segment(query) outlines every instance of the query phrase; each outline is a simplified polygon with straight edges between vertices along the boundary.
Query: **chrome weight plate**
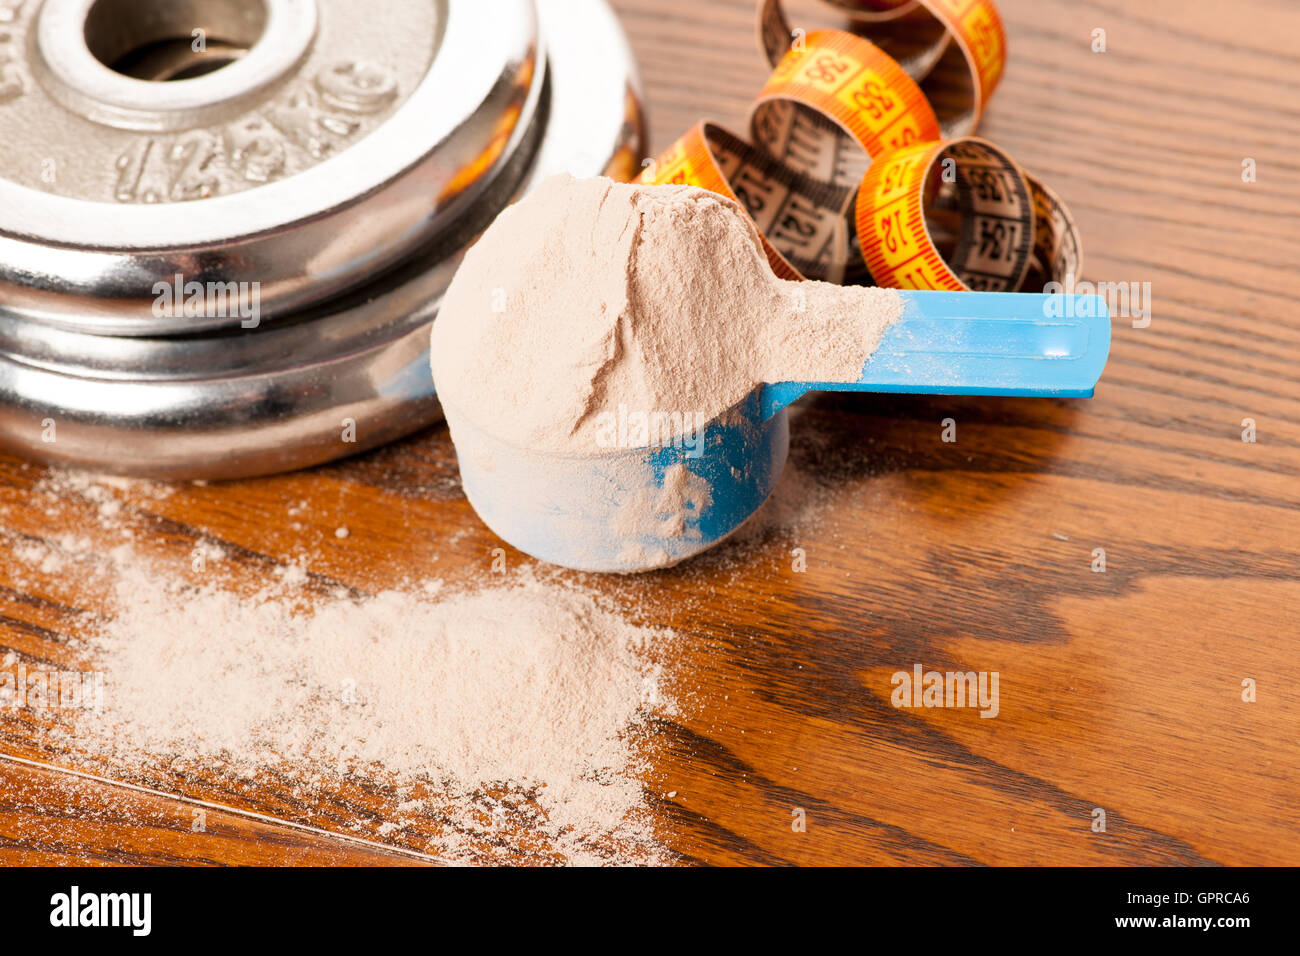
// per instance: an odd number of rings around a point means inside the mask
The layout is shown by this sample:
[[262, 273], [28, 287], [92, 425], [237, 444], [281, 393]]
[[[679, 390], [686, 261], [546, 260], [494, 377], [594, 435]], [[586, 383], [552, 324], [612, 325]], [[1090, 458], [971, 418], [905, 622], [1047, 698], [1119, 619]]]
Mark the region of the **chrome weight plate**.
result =
[[[180, 0], [0, 0], [0, 269], [0, 302], [7, 311], [63, 327], [117, 335], [192, 334], [250, 313], [267, 322], [352, 287], [419, 248], [489, 188], [532, 118], [543, 82], [536, 13], [528, 0]], [[178, 276], [204, 283], [232, 283], [241, 300], [221, 315], [196, 315], [158, 306], [157, 284]]]
[[[8, 289], [0, 289], [0, 442], [35, 459], [88, 468], [163, 478], [235, 478], [308, 466], [374, 447], [436, 421], [440, 414], [428, 369], [429, 330], [440, 298], [465, 248], [505, 204], [551, 173], [633, 175], [643, 154], [640, 101], [631, 55], [617, 21], [602, 0], [537, 0], [535, 11], [538, 87], [532, 110], [516, 119], [506, 148], [477, 196], [448, 212], [412, 254], [346, 292], [308, 297], [316, 301], [253, 329], [231, 326], [184, 335], [120, 336], [88, 331], [82, 322], [41, 321], [25, 310], [9, 308]], [[177, 57], [165, 50], [140, 53], [141, 69], [177, 69]], [[216, 204], [221, 198], [173, 204], [173, 213]], [[276, 183], [246, 188], [239, 196], [266, 196]], [[0, 175], [7, 175], [12, 150], [0, 157]], [[0, 232], [12, 225], [0, 206]], [[471, 159], [464, 177], [482, 173]], [[91, 283], [86, 296], [104, 293]], [[0, 58], [0, 90], [6, 75]], [[460, 3], [444, 6], [450, 16]]]

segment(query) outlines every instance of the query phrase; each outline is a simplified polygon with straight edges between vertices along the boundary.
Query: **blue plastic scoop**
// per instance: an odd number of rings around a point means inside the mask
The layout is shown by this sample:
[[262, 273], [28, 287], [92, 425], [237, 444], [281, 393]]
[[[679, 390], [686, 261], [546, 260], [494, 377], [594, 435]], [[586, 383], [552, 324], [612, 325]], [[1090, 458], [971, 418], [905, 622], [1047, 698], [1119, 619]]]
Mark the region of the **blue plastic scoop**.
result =
[[782, 382], [762, 385], [735, 408], [704, 426], [702, 440], [579, 456], [525, 451], [497, 440], [452, 408], [445, 408], [458, 451], [464, 491], [479, 515], [501, 538], [538, 559], [580, 570], [610, 572], [642, 571], [672, 565], [723, 541], [759, 509], [776, 485], [788, 453], [788, 405], [813, 390], [1002, 396], [1091, 397], [1108, 357], [1111, 320], [1104, 300], [1096, 296], [992, 293], [904, 292], [905, 313], [887, 332], [856, 383]]

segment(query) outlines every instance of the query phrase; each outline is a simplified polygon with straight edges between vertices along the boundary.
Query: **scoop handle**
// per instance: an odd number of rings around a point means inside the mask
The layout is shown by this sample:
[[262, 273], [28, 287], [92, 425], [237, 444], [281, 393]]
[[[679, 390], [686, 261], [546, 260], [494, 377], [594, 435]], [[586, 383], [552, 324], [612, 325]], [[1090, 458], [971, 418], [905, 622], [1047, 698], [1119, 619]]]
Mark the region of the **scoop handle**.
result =
[[1112, 326], [1105, 299], [1095, 295], [910, 291], [900, 291], [906, 303], [902, 316], [885, 332], [880, 345], [866, 363], [860, 381], [847, 383], [785, 382], [764, 385], [760, 398], [764, 420], [810, 391], [841, 391], [1008, 396], [1091, 397], [1107, 360]]

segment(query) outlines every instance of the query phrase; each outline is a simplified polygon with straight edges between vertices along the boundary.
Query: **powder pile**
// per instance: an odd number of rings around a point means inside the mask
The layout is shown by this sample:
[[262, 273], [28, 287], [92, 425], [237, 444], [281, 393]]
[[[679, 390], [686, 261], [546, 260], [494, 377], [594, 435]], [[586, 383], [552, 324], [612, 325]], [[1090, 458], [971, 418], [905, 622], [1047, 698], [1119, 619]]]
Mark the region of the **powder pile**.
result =
[[762, 383], [788, 381], [842, 382], [856, 380], [884, 332], [902, 313], [902, 298], [891, 290], [781, 280], [772, 273], [753, 224], [738, 204], [711, 192], [687, 186], [638, 186], [558, 175], [500, 215], [465, 258], [445, 296], [432, 335], [431, 364], [441, 400], [501, 440], [518, 447], [563, 453], [595, 453], [605, 445], [599, 434], [611, 415], [683, 415], [690, 424], [724, 414]]
[[494, 586], [451, 592], [436, 583], [361, 599], [314, 597], [280, 583], [251, 596], [218, 584], [186, 585], [141, 567], [124, 567], [116, 587], [116, 610], [79, 650], [106, 679], [103, 710], [79, 715], [68, 744], [77, 751], [134, 770], [260, 778], [267, 773], [327, 792], [345, 779], [367, 779], [400, 794], [418, 789], [425, 797], [400, 804], [377, 833], [381, 838], [396, 828], [428, 830], [434, 818], [445, 822], [421, 849], [445, 859], [483, 859], [483, 844], [499, 840], [502, 806], [529, 835], [533, 861], [588, 863], [659, 861], [664, 852], [654, 838], [640, 772], [648, 721], [674, 712], [660, 661], [674, 639], [670, 631], [633, 625], [596, 595], [573, 585], [548, 582], [525, 570]]
[[[281, 553], [273, 566], [233, 544], [160, 532], [150, 513], [168, 514], [187, 488], [56, 469], [0, 496], [0, 579], [12, 591], [42, 596], [32, 620], [61, 638], [0, 638], [0, 668], [93, 673], [103, 678], [102, 711], [62, 708], [41, 714], [35, 750], [68, 767], [168, 792], [230, 805], [451, 861], [596, 864], [666, 862], [645, 780], [662, 737], [661, 720], [677, 713], [682, 691], [667, 671], [678, 638], [666, 629], [638, 626], [654, 596], [600, 596], [579, 582], [525, 568], [506, 574], [483, 572], [455, 585], [352, 571], [345, 583], [374, 590], [372, 597], [348, 591], [319, 552]], [[318, 523], [323, 533], [348, 525], [352, 544], [361, 532], [326, 513]], [[290, 527], [305, 511], [294, 497], [279, 524]], [[75, 527], [76, 534], [46, 536], [47, 526]]]

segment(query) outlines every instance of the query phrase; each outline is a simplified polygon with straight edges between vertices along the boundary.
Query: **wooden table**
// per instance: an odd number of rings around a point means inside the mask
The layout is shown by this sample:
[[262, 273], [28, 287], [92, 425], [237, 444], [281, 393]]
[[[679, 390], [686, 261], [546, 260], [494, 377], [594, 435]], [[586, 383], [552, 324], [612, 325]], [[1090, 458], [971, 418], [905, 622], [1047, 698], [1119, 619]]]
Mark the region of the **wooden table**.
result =
[[[662, 840], [687, 861], [715, 863], [1300, 864], [1300, 321], [1294, 315], [1300, 235], [1300, 7], [1277, 0], [1221, 4], [1203, 0], [1002, 0], [1011, 62], [980, 131], [1052, 184], [1073, 209], [1085, 238], [1088, 279], [1152, 283], [1150, 326], [1116, 319], [1110, 364], [1093, 401], [848, 397], [818, 401], [796, 423], [792, 519], [679, 569], [606, 586], [653, 596], [659, 619], [686, 635], [675, 679], [693, 698], [687, 713], [657, 729], [658, 755], [647, 778]], [[184, 555], [201, 536], [217, 539], [252, 576], [308, 553], [318, 579], [362, 589], [430, 566], [451, 579], [482, 573], [498, 544], [459, 494], [453, 449], [441, 426], [390, 448], [306, 473], [218, 486], [178, 485], [168, 497], [122, 492], [126, 512], [158, 554]], [[208, 811], [204, 833], [191, 832], [192, 804], [0, 759], [0, 863], [109, 862], [328, 863], [403, 862], [401, 833], [371, 846], [332, 834], [329, 802], [297, 799], [282, 780], [223, 793], [209, 780], [162, 781], [184, 796], [234, 808]], [[705, 113], [738, 129], [765, 72], [754, 46], [749, 0], [617, 0], [643, 67], [655, 151]], [[2, 458], [0, 478], [0, 650], [51, 661], [85, 608], [67, 598], [68, 581], [19, 585], [14, 548], [84, 529], [96, 505], [78, 494], [41, 496], [42, 469]], [[891, 676], [914, 668], [999, 674], [997, 718], [960, 708], [895, 708]], [[37, 722], [0, 714], [0, 752], [46, 765], [61, 759]], [[330, 798], [363, 806], [383, 798], [358, 791]], [[1106, 30], [1106, 53], [1092, 52], [1094, 29]], [[1254, 159], [1258, 181], [1243, 182], [1244, 159]], [[941, 440], [951, 417], [957, 441]]]

